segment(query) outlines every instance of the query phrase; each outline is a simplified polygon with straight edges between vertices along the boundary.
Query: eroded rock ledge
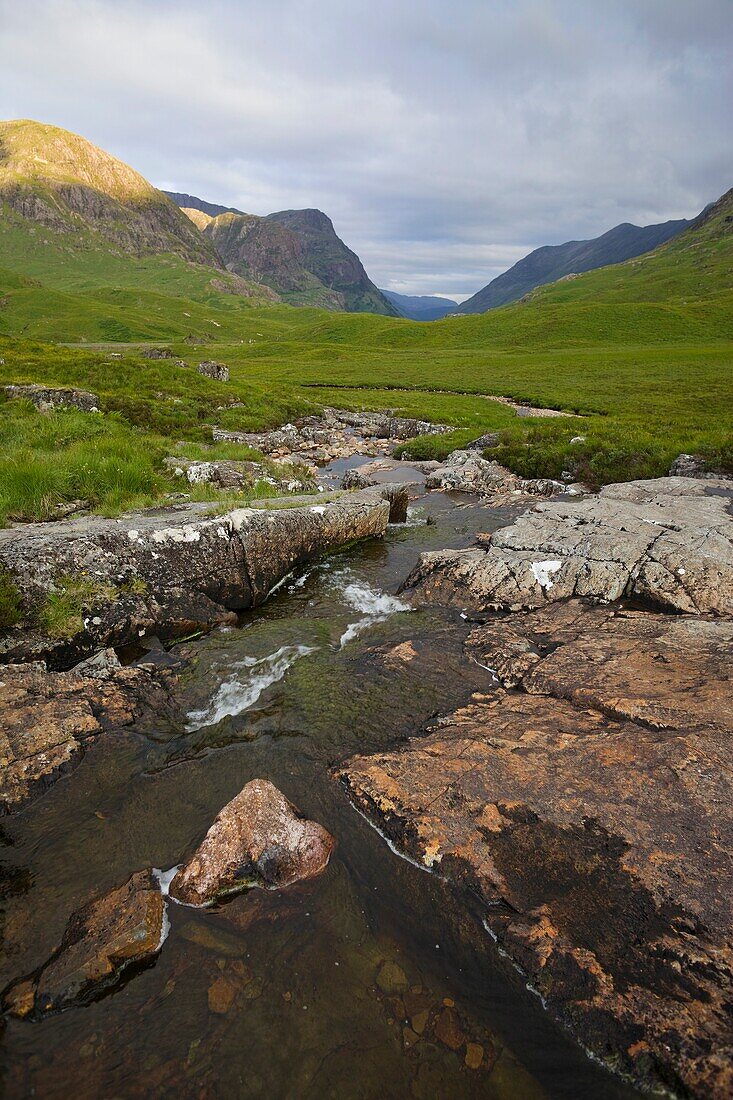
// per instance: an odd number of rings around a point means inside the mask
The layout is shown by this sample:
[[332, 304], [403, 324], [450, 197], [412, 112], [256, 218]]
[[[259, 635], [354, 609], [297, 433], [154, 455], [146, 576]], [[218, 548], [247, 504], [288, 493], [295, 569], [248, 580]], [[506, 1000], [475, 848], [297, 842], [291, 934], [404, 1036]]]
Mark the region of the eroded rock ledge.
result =
[[611, 601], [630, 596], [668, 611], [733, 615], [733, 482], [726, 479], [694, 479], [673, 477], [608, 486], [589, 498], [541, 503], [510, 525], [488, 536], [479, 536], [476, 549], [425, 553], [403, 586], [417, 599], [479, 610], [535, 608], [576, 595]]
[[298, 564], [357, 540], [384, 535], [389, 521], [403, 518], [407, 500], [405, 488], [385, 486], [361, 492], [281, 499], [216, 515], [211, 504], [194, 504], [124, 516], [116, 520], [91, 516], [57, 524], [30, 524], [0, 532], [0, 562], [22, 594], [27, 613], [41, 610], [50, 593], [69, 590], [79, 592], [80, 614], [78, 623], [65, 638], [32, 637], [25, 631], [14, 629], [0, 641], [0, 660], [22, 660], [41, 655], [54, 667], [62, 668], [105, 646], [127, 644], [152, 633], [166, 640], [233, 619], [233, 613], [261, 604], [275, 585]]
[[338, 771], [353, 801], [406, 853], [474, 892], [483, 902], [485, 926], [525, 972], [550, 1009], [598, 1055], [645, 1085], [666, 1085], [685, 1097], [728, 1098], [733, 1090], [733, 766], [730, 749], [733, 720], [729, 677], [733, 661], [733, 623], [591, 607], [576, 601], [491, 622], [471, 633], [466, 652], [523, 693], [498, 688], [437, 723], [400, 751], [353, 759]]

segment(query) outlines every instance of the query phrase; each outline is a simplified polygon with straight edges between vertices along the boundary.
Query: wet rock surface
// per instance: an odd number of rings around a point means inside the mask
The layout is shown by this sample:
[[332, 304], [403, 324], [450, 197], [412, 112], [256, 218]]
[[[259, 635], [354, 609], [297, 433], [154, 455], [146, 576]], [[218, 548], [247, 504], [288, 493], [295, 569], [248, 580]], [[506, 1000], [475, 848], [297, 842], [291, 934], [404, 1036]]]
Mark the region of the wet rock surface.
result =
[[265, 780], [257, 779], [249, 782], [235, 798], [222, 809], [196, 852], [176, 874], [171, 884], [170, 893], [175, 900], [195, 905], [207, 905], [228, 894], [254, 886], [277, 889], [316, 876], [326, 868], [335, 841], [321, 825], [304, 818], [273, 784]]
[[129, 726], [145, 714], [155, 714], [159, 722], [179, 717], [170, 696], [169, 679], [164, 670], [149, 668], [122, 668], [112, 650], [67, 672], [48, 672], [44, 663], [38, 662], [0, 667], [0, 813], [7, 813], [19, 808], [80, 761], [86, 745], [103, 733]]
[[85, 390], [47, 387], [37, 384], [26, 384], [24, 385], [7, 385], [3, 387], [7, 399], [22, 399], [31, 401], [40, 411], [48, 411], [58, 408], [72, 408], [85, 412], [100, 412], [100, 399], [94, 394]]
[[359, 493], [295, 497], [212, 516], [212, 505], [196, 504], [127, 515], [116, 520], [88, 517], [55, 524], [28, 524], [22, 528], [0, 531], [0, 560], [22, 592], [27, 611], [42, 606], [48, 594], [72, 578], [84, 581], [83, 628], [64, 640], [34, 638], [19, 630], [11, 631], [0, 643], [0, 657], [23, 660], [34, 654], [57, 654], [56, 662], [68, 664], [108, 644], [121, 645], [153, 633], [165, 640], [228, 620], [230, 613], [261, 604], [272, 589], [294, 566], [350, 542], [383, 535], [391, 516], [396, 516], [405, 489], [384, 487]]
[[520, 517], [515, 523], [487, 537], [478, 536], [476, 549], [425, 553], [403, 586], [424, 602], [451, 604], [476, 610], [536, 608], [553, 601], [581, 595], [611, 602], [628, 596], [673, 612], [733, 614], [733, 489], [729, 480], [663, 478], [604, 487], [597, 495], [575, 500], [542, 503]]
[[84, 906], [70, 918], [60, 946], [51, 959], [35, 974], [12, 986], [4, 995], [4, 1006], [11, 1014], [23, 1017], [44, 1015], [89, 1002], [118, 984], [128, 974], [153, 960], [162, 946], [166, 929], [165, 902], [150, 870], [135, 873], [124, 885]]
[[485, 926], [524, 971], [547, 1004], [597, 1055], [648, 1085], [663, 1084], [693, 1097], [728, 1097], [733, 1083], [732, 1015], [733, 973], [733, 771], [729, 749], [733, 717], [729, 679], [733, 646], [733, 627], [727, 622], [596, 608], [575, 602], [488, 623], [468, 636], [467, 655], [493, 668], [500, 681], [523, 692], [482, 694], [398, 751], [351, 759], [339, 773], [353, 800], [407, 854], [480, 897]]
[[519, 477], [496, 462], [487, 460], [471, 450], [456, 450], [451, 453], [445, 463], [429, 474], [426, 479], [426, 488], [475, 493], [481, 495], [523, 494], [545, 496], [551, 496], [564, 490], [562, 483], [549, 479], [527, 479]]

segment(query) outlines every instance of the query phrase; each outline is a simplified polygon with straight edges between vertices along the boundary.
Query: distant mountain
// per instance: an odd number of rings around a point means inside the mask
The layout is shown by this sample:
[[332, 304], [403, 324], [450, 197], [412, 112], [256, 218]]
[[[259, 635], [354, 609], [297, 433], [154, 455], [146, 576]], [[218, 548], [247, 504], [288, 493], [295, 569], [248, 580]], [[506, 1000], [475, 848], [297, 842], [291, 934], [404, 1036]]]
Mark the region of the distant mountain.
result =
[[399, 312], [370, 280], [359, 258], [336, 234], [331, 220], [322, 212], [314, 209], [281, 211], [262, 217], [216, 205], [191, 195], [168, 192], [209, 241], [229, 271], [272, 288], [282, 299], [292, 305], [317, 307], [334, 311], [371, 312], [389, 316], [400, 316]]
[[0, 122], [0, 199], [8, 216], [28, 225], [37, 224], [62, 234], [74, 234], [74, 244], [98, 246], [103, 242], [132, 255], [171, 253], [185, 260], [221, 269], [222, 265], [210, 244], [204, 240], [173, 202], [130, 167], [81, 137], [62, 129], [28, 120]]
[[164, 191], [163, 193], [174, 203], [182, 209], [191, 210], [191, 209], [200, 211], [212, 217], [227, 213], [241, 214], [244, 213], [236, 208], [210, 203], [195, 196], [183, 193]]
[[568, 242], [557, 246], [546, 246], [536, 249], [456, 308], [456, 312], [467, 314], [481, 313], [519, 299], [540, 285], [551, 283], [571, 274], [578, 274], [629, 260], [654, 249], [678, 235], [695, 223], [698, 219], [673, 221], [642, 227], [627, 223], [619, 225], [595, 239]]
[[458, 305], [455, 301], [443, 297], [429, 296], [405, 295], [382, 289], [383, 296], [394, 305], [402, 316], [411, 319], [421, 321], [430, 321], [440, 319], [450, 313], [457, 311]]

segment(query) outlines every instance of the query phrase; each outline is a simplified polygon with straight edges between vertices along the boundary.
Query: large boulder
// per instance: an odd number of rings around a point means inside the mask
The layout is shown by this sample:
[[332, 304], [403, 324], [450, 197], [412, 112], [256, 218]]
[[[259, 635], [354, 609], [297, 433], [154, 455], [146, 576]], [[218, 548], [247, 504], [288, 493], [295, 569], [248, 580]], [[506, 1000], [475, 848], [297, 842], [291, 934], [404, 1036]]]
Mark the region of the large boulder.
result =
[[273, 784], [265, 780], [255, 779], [245, 785], [241, 792], [221, 810], [196, 852], [176, 874], [171, 883], [170, 895], [178, 901], [195, 905], [209, 905], [224, 896], [255, 886], [276, 889], [316, 876], [326, 868], [335, 841], [321, 825], [304, 818]]
[[3, 389], [8, 399], [23, 399], [31, 401], [40, 411], [49, 411], [61, 408], [72, 408], [80, 411], [96, 413], [100, 411], [100, 400], [98, 396], [88, 391], [68, 388], [56, 388], [44, 386], [37, 384], [27, 384], [23, 385], [5, 385]]
[[180, 718], [171, 699], [165, 671], [157, 668], [123, 668], [111, 650], [68, 672], [48, 672], [43, 662], [4, 666], [0, 670], [0, 814], [16, 810], [79, 762], [87, 746], [104, 732], [129, 726], [144, 715], [154, 713], [160, 721]]
[[116, 986], [131, 973], [154, 960], [164, 941], [167, 930], [165, 903], [158, 884], [149, 870], [135, 873], [124, 885], [84, 906], [70, 918], [60, 946], [48, 962], [35, 974], [13, 985], [4, 995], [5, 1007], [11, 1014], [21, 1016], [38, 1016], [61, 1011], [74, 1005], [88, 1003]]
[[[274, 586], [298, 564], [356, 540], [383, 535], [404, 490], [387, 487], [356, 493], [287, 498], [218, 514], [211, 504], [192, 504], [109, 519], [96, 516], [53, 524], [36, 524], [0, 531], [0, 561], [22, 593], [28, 613], [42, 607], [49, 594], [74, 582], [82, 607], [69, 637], [37, 641], [34, 652], [45, 652], [57, 667], [71, 664], [100, 647], [139, 641], [140, 636], [154, 634], [166, 640], [226, 620], [230, 614], [263, 603]], [[30, 637], [16, 628], [0, 641], [0, 657], [27, 659]]]
[[535, 608], [576, 595], [608, 601], [631, 597], [669, 611], [729, 614], [733, 613], [733, 486], [730, 481], [664, 478], [606, 486], [598, 495], [539, 504], [508, 526], [477, 540], [478, 547], [459, 551], [439, 551], [424, 554], [404, 585], [418, 600], [450, 604], [477, 610]]
[[489, 933], [524, 971], [549, 1008], [600, 1057], [645, 1084], [708, 1100], [728, 1098], [733, 1090], [733, 772], [730, 744], [733, 727], [730, 687], [733, 634], [731, 623], [584, 607], [577, 601], [477, 627], [467, 643], [470, 655], [523, 692], [482, 694], [397, 751], [352, 759], [338, 771], [353, 801], [402, 851], [469, 892]]
[[205, 377], [221, 382], [225, 382], [229, 381], [230, 375], [229, 368], [227, 365], [219, 363], [215, 361], [204, 361], [199, 363], [196, 369], [198, 373]]

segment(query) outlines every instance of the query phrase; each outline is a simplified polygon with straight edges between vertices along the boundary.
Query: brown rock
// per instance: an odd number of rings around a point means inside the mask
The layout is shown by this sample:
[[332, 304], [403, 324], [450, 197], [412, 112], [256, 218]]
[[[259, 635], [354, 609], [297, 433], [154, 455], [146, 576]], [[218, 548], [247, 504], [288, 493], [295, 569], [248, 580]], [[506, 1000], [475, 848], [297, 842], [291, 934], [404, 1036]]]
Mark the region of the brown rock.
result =
[[479, 1069], [483, 1061], [484, 1053], [483, 1046], [477, 1043], [471, 1042], [466, 1043], [465, 1065], [470, 1069], [475, 1070]]
[[237, 991], [236, 986], [230, 982], [228, 978], [222, 975], [215, 979], [211, 986], [209, 987], [207, 996], [209, 1011], [215, 1014], [224, 1014], [228, 1012], [234, 1001]]
[[423, 1034], [429, 1018], [429, 1012], [427, 1009], [419, 1012], [412, 1016], [410, 1020], [413, 1031], [419, 1035]]
[[115, 657], [116, 667], [96, 670], [79, 667], [68, 672], [48, 672], [43, 662], [3, 666], [0, 670], [0, 813], [12, 811], [46, 788], [82, 758], [84, 746], [103, 732], [129, 725], [151, 710], [160, 716], [173, 714], [166, 675], [159, 670], [122, 668]]
[[463, 1046], [465, 1039], [456, 1010], [452, 1007], [444, 1007], [436, 1018], [434, 1025], [434, 1032], [437, 1039], [452, 1050], [457, 1051]]
[[405, 973], [397, 964], [389, 959], [382, 964], [377, 973], [376, 978], [376, 983], [381, 992], [388, 996], [393, 996], [404, 992], [408, 987], [408, 982]]
[[173, 879], [170, 889], [171, 896], [187, 904], [206, 905], [225, 895], [255, 886], [282, 887], [320, 874], [325, 868], [334, 845], [333, 839], [321, 825], [302, 818], [294, 806], [269, 781], [257, 779], [248, 783], [237, 796], [221, 810], [199, 848]]
[[157, 955], [165, 936], [165, 906], [160, 890], [149, 870], [135, 874], [122, 886], [91, 902], [70, 918], [60, 948], [35, 977], [25, 980], [6, 993], [4, 999], [13, 1014], [28, 1015], [31, 1010], [31, 984], [35, 994], [32, 1009], [37, 1015], [60, 1011], [74, 1004], [86, 1004], [120, 982], [126, 972], [150, 962]]
[[400, 751], [353, 759], [341, 772], [355, 802], [406, 852], [484, 899], [486, 926], [527, 974], [551, 1010], [580, 1036], [586, 1045], [647, 1084], [662, 1083], [705, 1100], [730, 1095], [733, 1021], [733, 772], [730, 699], [731, 623], [584, 607], [577, 602], [479, 627], [470, 636], [468, 650], [525, 693], [481, 695]]

